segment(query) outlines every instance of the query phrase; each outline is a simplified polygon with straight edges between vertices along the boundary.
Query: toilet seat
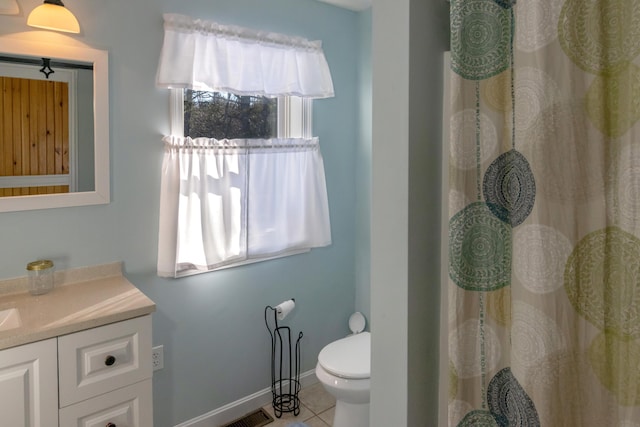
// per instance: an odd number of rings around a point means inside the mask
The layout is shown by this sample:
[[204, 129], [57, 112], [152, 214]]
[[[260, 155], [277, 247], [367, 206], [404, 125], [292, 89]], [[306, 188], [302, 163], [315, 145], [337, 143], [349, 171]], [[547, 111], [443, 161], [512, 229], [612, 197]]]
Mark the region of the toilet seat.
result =
[[318, 357], [318, 361], [322, 368], [331, 374], [342, 378], [363, 379], [370, 377], [370, 332], [362, 332], [333, 342], [324, 347], [321, 351]]

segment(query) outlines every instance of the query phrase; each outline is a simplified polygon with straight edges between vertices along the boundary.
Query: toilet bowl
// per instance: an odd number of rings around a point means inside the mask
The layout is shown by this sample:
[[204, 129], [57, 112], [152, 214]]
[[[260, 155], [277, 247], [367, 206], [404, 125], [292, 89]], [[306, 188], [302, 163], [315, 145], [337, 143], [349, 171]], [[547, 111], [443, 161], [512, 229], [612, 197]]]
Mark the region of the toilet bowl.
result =
[[370, 332], [364, 332], [360, 330], [353, 334], [333, 342], [324, 347], [319, 354], [315, 372], [317, 377], [327, 392], [336, 397], [336, 403], [333, 427], [369, 427], [370, 375]]

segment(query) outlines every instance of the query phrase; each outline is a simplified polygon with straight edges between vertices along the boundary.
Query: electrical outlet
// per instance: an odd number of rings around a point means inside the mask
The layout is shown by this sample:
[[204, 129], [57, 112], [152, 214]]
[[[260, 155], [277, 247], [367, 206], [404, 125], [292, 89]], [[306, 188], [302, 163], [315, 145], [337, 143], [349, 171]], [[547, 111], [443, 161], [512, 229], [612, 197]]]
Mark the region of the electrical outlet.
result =
[[163, 354], [163, 345], [158, 345], [160, 346], [153, 347], [152, 350], [152, 361], [153, 371], [163, 369], [164, 365]]

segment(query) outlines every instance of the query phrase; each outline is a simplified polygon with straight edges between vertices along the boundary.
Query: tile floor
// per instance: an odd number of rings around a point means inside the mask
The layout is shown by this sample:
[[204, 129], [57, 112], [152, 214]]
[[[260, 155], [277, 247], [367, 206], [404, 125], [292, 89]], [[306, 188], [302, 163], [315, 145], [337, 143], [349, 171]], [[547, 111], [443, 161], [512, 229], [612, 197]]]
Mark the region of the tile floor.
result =
[[286, 427], [296, 422], [303, 422], [310, 427], [331, 427], [335, 408], [335, 399], [328, 393], [324, 389], [320, 383], [316, 383], [312, 385], [304, 388], [300, 391], [299, 395], [301, 404], [300, 414], [296, 417], [291, 413], [283, 413], [280, 419], [275, 417], [272, 405], [268, 405], [263, 407], [274, 419], [275, 421], [264, 427]]

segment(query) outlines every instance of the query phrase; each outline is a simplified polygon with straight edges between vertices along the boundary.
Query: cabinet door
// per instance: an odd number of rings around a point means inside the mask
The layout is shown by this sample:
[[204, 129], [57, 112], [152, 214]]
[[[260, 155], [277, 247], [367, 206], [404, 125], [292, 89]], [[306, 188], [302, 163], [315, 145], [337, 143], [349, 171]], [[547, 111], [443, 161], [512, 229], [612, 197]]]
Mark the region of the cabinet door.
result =
[[58, 427], [57, 354], [57, 348], [56, 339], [54, 338], [0, 351], [0, 403], [1, 425], [16, 427]]
[[95, 427], [152, 427], [152, 406], [151, 402], [152, 388], [152, 380], [150, 379], [117, 390], [67, 407], [60, 410], [60, 422], [62, 426]]

